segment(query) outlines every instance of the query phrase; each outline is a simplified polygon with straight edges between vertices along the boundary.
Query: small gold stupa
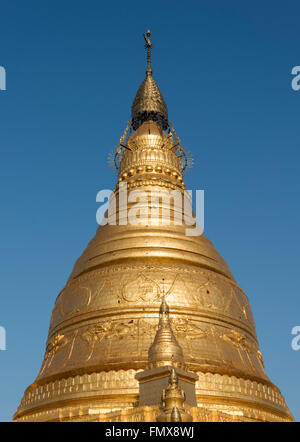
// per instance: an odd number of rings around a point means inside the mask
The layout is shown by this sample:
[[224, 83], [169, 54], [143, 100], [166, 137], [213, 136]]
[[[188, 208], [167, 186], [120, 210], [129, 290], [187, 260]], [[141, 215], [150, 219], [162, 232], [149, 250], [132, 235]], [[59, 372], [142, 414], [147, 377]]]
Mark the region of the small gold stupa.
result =
[[[35, 382], [27, 388], [20, 405], [14, 416], [14, 421], [152, 421], [157, 419], [178, 421], [191, 418], [196, 421], [294, 421], [278, 388], [270, 381], [265, 372], [263, 358], [259, 348], [252, 314], [247, 297], [238, 285], [224, 260], [205, 236], [186, 236], [187, 225], [174, 222], [178, 213], [174, 208], [171, 223], [164, 223], [164, 213], [149, 201], [140, 206], [140, 222], [135, 224], [127, 223], [127, 213], [118, 205], [125, 184], [128, 192], [141, 189], [147, 195], [174, 190], [184, 193], [183, 171], [188, 160], [173, 126], [169, 121], [167, 106], [152, 75], [150, 54], [151, 46], [149, 30], [145, 36], [147, 55], [146, 77], [139, 89], [132, 105], [132, 116], [113, 159], [118, 169], [118, 180], [114, 193], [117, 208], [109, 211], [109, 217], [116, 218], [117, 222], [100, 225], [94, 237], [76, 263], [66, 285], [57, 297], [51, 318], [44, 360]], [[147, 390], [148, 380], [155, 383], [158, 393], [150, 404]], [[156, 222], [149, 223], [146, 214], [153, 210], [156, 214]]]

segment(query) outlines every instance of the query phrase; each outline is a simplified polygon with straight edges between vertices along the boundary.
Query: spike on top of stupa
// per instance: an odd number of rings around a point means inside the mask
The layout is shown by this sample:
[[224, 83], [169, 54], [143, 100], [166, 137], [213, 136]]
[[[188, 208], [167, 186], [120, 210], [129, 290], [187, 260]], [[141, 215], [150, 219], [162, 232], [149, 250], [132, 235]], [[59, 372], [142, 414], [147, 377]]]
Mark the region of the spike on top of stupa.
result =
[[149, 29], [145, 34], [143, 34], [145, 41], [145, 47], [147, 51], [147, 61], [146, 76], [138, 90], [132, 105], [132, 126], [135, 131], [138, 127], [146, 121], [152, 120], [158, 124], [162, 129], [166, 130], [168, 127], [168, 110], [161, 92], [152, 76], [151, 57], [152, 42], [150, 40], [151, 33]]

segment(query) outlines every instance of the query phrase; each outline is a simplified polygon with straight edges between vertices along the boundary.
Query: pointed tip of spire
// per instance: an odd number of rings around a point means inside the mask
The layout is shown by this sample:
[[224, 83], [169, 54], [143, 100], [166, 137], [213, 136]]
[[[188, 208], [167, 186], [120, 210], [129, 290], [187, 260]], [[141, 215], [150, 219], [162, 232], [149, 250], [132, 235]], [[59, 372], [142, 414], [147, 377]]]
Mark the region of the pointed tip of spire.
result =
[[168, 128], [168, 112], [166, 104], [160, 91], [152, 75], [151, 58], [151, 53], [152, 43], [150, 40], [151, 33], [149, 29], [143, 36], [145, 40], [145, 48], [147, 51], [147, 60], [146, 77], [138, 90], [132, 105], [132, 126], [135, 131], [137, 128], [146, 121], [152, 120], [165, 130]]
[[149, 28], [146, 33], [147, 34], [143, 34], [145, 41], [145, 49], [147, 49], [147, 65], [146, 74], [147, 76], [151, 75], [152, 77], [151, 59], [151, 53], [152, 43], [150, 40], [151, 32]]
[[162, 314], [169, 315], [169, 307], [167, 303], [165, 295], [163, 294], [161, 303], [160, 308], [160, 312], [161, 316]]
[[170, 386], [174, 387], [178, 387], [178, 376], [175, 367], [173, 366], [170, 371], [169, 380], [168, 382]]

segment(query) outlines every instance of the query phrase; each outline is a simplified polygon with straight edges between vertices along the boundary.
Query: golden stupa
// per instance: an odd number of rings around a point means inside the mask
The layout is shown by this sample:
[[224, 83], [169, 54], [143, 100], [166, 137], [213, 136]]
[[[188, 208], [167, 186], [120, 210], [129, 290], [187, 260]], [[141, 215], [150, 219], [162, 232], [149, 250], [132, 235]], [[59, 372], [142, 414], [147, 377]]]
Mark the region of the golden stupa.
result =
[[[192, 416], [194, 421], [294, 421], [278, 388], [270, 381], [265, 372], [263, 358], [259, 348], [252, 314], [247, 297], [238, 285], [224, 260], [204, 235], [186, 236], [187, 225], [175, 222], [179, 215], [174, 208], [171, 223], [163, 223], [164, 212], [150, 202], [140, 204], [140, 223], [128, 224], [126, 211], [119, 209], [119, 203], [125, 184], [128, 191], [142, 190], [147, 194], [175, 190], [183, 193], [185, 189], [183, 174], [186, 158], [178, 137], [168, 118], [167, 106], [152, 75], [150, 55], [151, 44], [149, 30], [145, 36], [148, 62], [145, 79], [139, 89], [132, 105], [132, 117], [121, 139], [115, 158], [118, 171], [118, 182], [114, 192], [116, 203], [109, 212], [109, 217], [116, 218], [117, 222], [100, 225], [94, 237], [76, 263], [66, 285], [57, 297], [51, 318], [44, 360], [35, 382], [28, 387], [14, 417], [15, 421], [148, 421], [164, 418], [162, 404], [147, 405], [147, 390], [144, 406], [140, 399], [139, 389], [148, 385], [139, 384], [139, 378], [152, 371], [155, 379], [168, 379], [167, 374], [159, 375], [167, 365], [172, 375], [164, 386], [164, 398], [175, 397], [182, 398], [180, 404], [169, 407], [165, 404], [166, 413], [172, 421], [181, 420], [184, 384], [194, 388], [195, 399], [186, 402], [186, 416]], [[163, 299], [168, 303], [166, 336], [170, 337], [171, 349], [158, 332], [159, 313]], [[147, 211], [156, 210], [156, 222], [148, 223]], [[183, 384], [178, 388], [174, 366]], [[153, 343], [162, 339], [159, 353]]]

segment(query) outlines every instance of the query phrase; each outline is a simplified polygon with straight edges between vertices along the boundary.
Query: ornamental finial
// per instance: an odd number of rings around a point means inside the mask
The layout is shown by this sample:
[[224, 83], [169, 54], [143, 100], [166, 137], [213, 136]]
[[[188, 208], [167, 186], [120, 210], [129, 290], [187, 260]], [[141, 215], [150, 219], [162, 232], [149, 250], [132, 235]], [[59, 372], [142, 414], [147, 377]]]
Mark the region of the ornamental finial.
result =
[[145, 48], [147, 51], [147, 62], [146, 77], [139, 88], [132, 104], [132, 128], [136, 130], [146, 121], [152, 121], [160, 126], [163, 130], [167, 130], [168, 126], [168, 112], [166, 104], [158, 87], [152, 76], [151, 59], [152, 42], [150, 40], [151, 33], [149, 29], [143, 36], [145, 43]]
[[147, 65], [146, 74], [148, 75], [152, 75], [151, 60], [151, 53], [152, 43], [149, 38], [151, 35], [151, 33], [149, 29], [148, 29], [146, 33], [147, 34], [143, 34], [145, 41], [145, 49], [147, 49]]

